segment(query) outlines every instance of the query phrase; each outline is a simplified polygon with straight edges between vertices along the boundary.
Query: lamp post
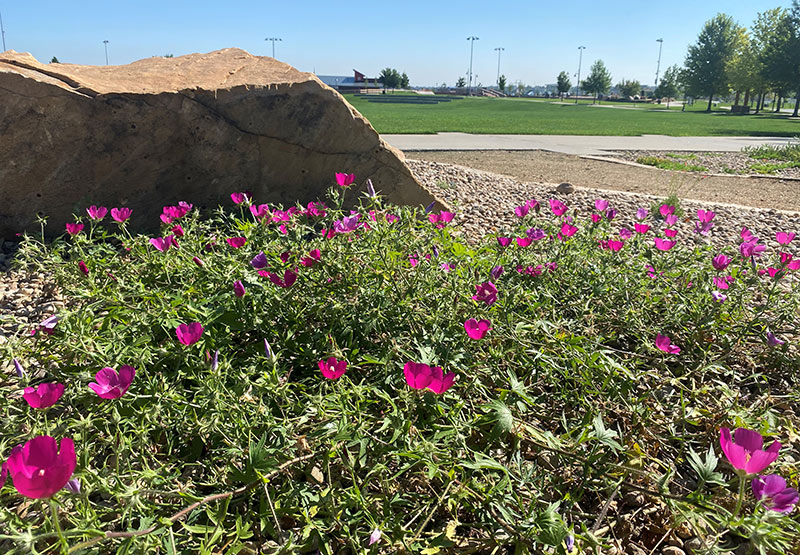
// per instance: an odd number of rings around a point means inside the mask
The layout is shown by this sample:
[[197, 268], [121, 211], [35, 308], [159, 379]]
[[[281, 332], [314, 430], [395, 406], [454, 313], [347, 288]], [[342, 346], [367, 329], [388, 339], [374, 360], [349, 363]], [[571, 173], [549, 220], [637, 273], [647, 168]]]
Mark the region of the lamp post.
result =
[[578, 98], [580, 91], [580, 77], [582, 58], [582, 51], [587, 48], [584, 46], [579, 46], [579, 64], [577, 76], [576, 94], [575, 103], [576, 105], [578, 102]]
[[470, 54], [469, 77], [468, 92], [468, 96], [471, 96], [472, 80], [472, 73], [473, 53], [474, 41], [480, 38], [475, 36], [471, 36], [466, 39], [471, 42]]
[[3, 51], [7, 50], [6, 49], [5, 38], [5, 34], [2, 21], [2, 16], [0, 13], [0, 36], [2, 36]]
[[494, 50], [498, 52], [498, 60], [497, 75], [497, 79], [498, 89], [499, 87], [500, 67], [500, 60], [501, 54], [504, 49], [503, 47], [498, 47], [494, 49]]
[[103, 40], [105, 53], [105, 65], [109, 65], [108, 56], [107, 45], [109, 41], [107, 40]]
[[658, 87], [658, 83], [660, 67], [661, 56], [663, 44], [663, 38], [658, 38], [660, 39], [656, 39], [656, 42], [659, 42], [659, 53], [657, 65], [657, 69], [655, 79], [655, 85], [656, 89]]
[[273, 37], [268, 37], [270, 38], [265, 38], [265, 41], [271, 41], [272, 43], [272, 57], [275, 58], [275, 42], [278, 41], [282, 41], [282, 39], [281, 38]]

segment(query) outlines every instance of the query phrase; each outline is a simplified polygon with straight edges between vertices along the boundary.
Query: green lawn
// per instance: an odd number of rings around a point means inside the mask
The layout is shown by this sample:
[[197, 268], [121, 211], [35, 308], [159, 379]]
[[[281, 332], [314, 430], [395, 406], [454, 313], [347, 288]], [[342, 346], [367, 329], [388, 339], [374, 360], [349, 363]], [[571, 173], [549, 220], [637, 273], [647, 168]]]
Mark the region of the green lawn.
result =
[[800, 135], [800, 120], [791, 120], [787, 114], [734, 115], [725, 111], [701, 112], [697, 102], [691, 111], [628, 110], [593, 107], [589, 105], [557, 104], [527, 99], [503, 98], [468, 98], [432, 105], [377, 104], [346, 94], [346, 99], [369, 120], [379, 133], [421, 133], [454, 132], [497, 134], [625, 135], [660, 134], [679, 136], [783, 136], [790, 137]]

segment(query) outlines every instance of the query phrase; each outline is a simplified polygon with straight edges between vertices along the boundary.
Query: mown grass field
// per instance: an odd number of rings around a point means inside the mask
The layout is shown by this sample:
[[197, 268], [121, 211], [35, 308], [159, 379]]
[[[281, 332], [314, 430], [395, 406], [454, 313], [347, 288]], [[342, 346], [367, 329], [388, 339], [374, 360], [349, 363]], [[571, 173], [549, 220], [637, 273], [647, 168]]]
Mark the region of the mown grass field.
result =
[[800, 135], [800, 120], [790, 118], [788, 114], [733, 115], [724, 111], [707, 113], [694, 110], [686, 112], [605, 108], [582, 104], [558, 104], [522, 99], [469, 98], [433, 105], [372, 103], [352, 95], [345, 95], [346, 99], [369, 120], [379, 133], [416, 133], [456, 132], [494, 134], [628, 135], [659, 134], [678, 136], [781, 136], [790, 137]]

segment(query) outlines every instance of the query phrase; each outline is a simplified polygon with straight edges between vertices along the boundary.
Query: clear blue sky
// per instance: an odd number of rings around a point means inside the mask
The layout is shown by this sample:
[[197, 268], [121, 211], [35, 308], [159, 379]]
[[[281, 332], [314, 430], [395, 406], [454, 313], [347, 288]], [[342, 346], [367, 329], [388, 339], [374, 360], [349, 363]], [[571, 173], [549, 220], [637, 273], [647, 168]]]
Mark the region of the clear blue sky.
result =
[[748, 28], [758, 13], [774, 7], [789, 7], [791, 0], [737, 0], [713, 3], [682, 0], [667, 2], [583, 1], [450, 1], [384, 0], [338, 2], [324, 1], [136, 1], [0, 1], [7, 48], [31, 53], [43, 63], [55, 56], [62, 62], [98, 65], [105, 64], [103, 39], [108, 40], [109, 63], [117, 65], [156, 55], [204, 52], [235, 46], [257, 55], [271, 55], [271, 44], [264, 37], [280, 37], [283, 41], [276, 43], [276, 57], [300, 69], [330, 75], [352, 75], [352, 68], [374, 77], [387, 65], [408, 73], [412, 85], [452, 84], [469, 69], [469, 35], [480, 37], [474, 44], [473, 74], [485, 85], [496, 83], [498, 57], [493, 48], [502, 46], [501, 71], [512, 84], [518, 80], [530, 85], [552, 83], [562, 69], [574, 75], [578, 65], [578, 46], [584, 44], [582, 78], [593, 60], [602, 59], [612, 73], [614, 84], [623, 78], [653, 84], [658, 54], [657, 38], [664, 38], [661, 69], [683, 62], [687, 46], [694, 42], [704, 22], [722, 10]]

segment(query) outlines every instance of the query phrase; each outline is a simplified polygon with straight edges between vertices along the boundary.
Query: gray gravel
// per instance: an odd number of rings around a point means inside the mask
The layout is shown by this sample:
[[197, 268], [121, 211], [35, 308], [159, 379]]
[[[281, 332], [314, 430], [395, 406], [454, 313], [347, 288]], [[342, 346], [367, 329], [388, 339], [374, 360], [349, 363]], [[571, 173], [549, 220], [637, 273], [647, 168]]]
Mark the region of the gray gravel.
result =
[[[760, 174], [752, 168], [752, 164], [779, 164], [783, 162], [776, 160], [763, 160], [755, 159], [744, 153], [738, 152], [691, 152], [640, 150], [610, 152], [609, 155], [628, 161], [636, 162], [638, 158], [645, 156], [653, 156], [692, 166], [699, 166], [706, 169], [699, 172], [702, 173], [749, 175]], [[770, 174], [760, 173], [764, 175], [769, 175], [781, 178], [795, 178], [800, 179], [800, 167], [791, 167], [777, 170]]]
[[[649, 195], [576, 187], [571, 194], [556, 193], [557, 184], [539, 183], [521, 183], [509, 177], [445, 163], [414, 160], [407, 160], [410, 167], [425, 186], [456, 209], [457, 217], [470, 239], [478, 240], [482, 237], [496, 233], [504, 233], [517, 224], [518, 220], [514, 215], [514, 208], [529, 199], [545, 202], [551, 198], [557, 198], [569, 206], [571, 214], [577, 210], [585, 215], [594, 210], [594, 201], [598, 198], [609, 200], [610, 206], [619, 212], [614, 221], [616, 226], [632, 228], [636, 210], [640, 207], [649, 208], [663, 198]], [[774, 239], [777, 231], [797, 232], [800, 238], [800, 213], [688, 201], [680, 201], [685, 217], [674, 227], [679, 230], [678, 239], [689, 239], [701, 243], [710, 242], [720, 248], [727, 247], [731, 249], [738, 246], [741, 229], [746, 226], [770, 248], [777, 246]], [[697, 209], [716, 211], [715, 225], [709, 237], [703, 237], [693, 232]]]

